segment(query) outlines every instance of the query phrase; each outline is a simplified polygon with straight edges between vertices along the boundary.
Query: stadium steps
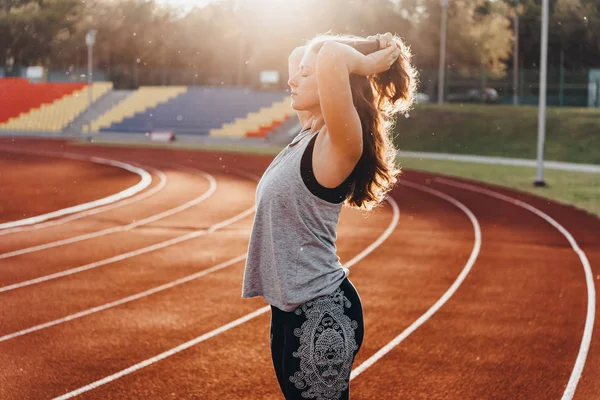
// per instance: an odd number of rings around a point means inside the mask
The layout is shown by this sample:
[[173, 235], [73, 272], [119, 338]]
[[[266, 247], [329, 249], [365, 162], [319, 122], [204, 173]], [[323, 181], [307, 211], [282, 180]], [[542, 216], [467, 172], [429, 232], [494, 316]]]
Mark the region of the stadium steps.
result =
[[23, 114], [52, 103], [60, 99], [86, 87], [86, 83], [32, 83], [28, 80], [24, 78], [1, 78], [0, 83], [0, 123], [5, 123], [11, 120], [19, 118]]
[[118, 105], [131, 95], [135, 91], [129, 90], [111, 90], [102, 97], [100, 98], [69, 124], [65, 129], [65, 133], [73, 133], [88, 132], [88, 124], [97, 119], [114, 107]]
[[299, 134], [301, 130], [301, 126], [299, 120], [294, 112], [292, 112], [293, 114], [280, 125], [276, 127], [264, 137], [265, 141], [273, 145], [280, 146], [285, 146], [289, 144], [293, 139], [293, 138]]
[[203, 86], [188, 87], [187, 91], [164, 103], [148, 108], [109, 126], [99, 129], [104, 133], [144, 133], [152, 131], [171, 131], [179, 135], [195, 135], [208, 136], [211, 130], [220, 128], [226, 123], [232, 123], [238, 118], [246, 118], [249, 113], [260, 111], [262, 107], [271, 108], [273, 103], [282, 101], [286, 96], [286, 92], [274, 92], [256, 91], [243, 87]]
[[[31, 131], [62, 132], [67, 125], [72, 121], [88, 107], [88, 89], [86, 84], [83, 87], [59, 98], [50, 103], [45, 103], [36, 108], [31, 109], [27, 112], [15, 117], [0, 125], [0, 129], [14, 131]], [[92, 101], [95, 101], [112, 89], [112, 82], [96, 82], [92, 84]], [[51, 84], [55, 87], [59, 85], [67, 85], [71, 86], [71, 84]], [[31, 90], [31, 87], [24, 86], [24, 90]], [[26, 94], [33, 96], [35, 92]], [[62, 88], [58, 90], [67, 90]]]
[[266, 137], [269, 132], [286, 121], [290, 117], [291, 111], [291, 103], [289, 98], [285, 98], [284, 100], [274, 103], [269, 107], [262, 108], [257, 112], [251, 112], [244, 118], [238, 118], [232, 123], [226, 123], [221, 128], [213, 129], [209, 132], [209, 136], [218, 137], [236, 138], [243, 137]]
[[103, 128], [107, 128], [114, 124], [118, 124], [125, 119], [133, 116], [148, 109], [169, 101], [174, 98], [187, 91], [187, 87], [183, 86], [142, 86], [125, 99], [115, 107], [114, 106], [101, 116], [91, 123], [91, 132], [97, 132]]

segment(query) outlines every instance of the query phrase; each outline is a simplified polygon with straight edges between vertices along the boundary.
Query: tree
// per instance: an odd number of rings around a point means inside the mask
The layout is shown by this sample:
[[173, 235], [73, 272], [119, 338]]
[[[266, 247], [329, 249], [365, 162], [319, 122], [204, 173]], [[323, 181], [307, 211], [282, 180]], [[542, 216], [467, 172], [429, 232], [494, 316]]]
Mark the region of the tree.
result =
[[[600, 0], [550, 0], [550, 8], [548, 62], [549, 67], [559, 67], [562, 51], [565, 68], [573, 70], [578, 70], [597, 65], [597, 61], [600, 57]], [[524, 69], [539, 68], [541, 21], [541, 8], [538, 0], [519, 0], [521, 5], [519, 41], [520, 45], [519, 57]], [[504, 0], [512, 8], [515, 0]]]
[[[507, 7], [502, 3], [491, 3], [486, 0], [449, 0], [448, 5], [446, 56], [447, 66], [461, 75], [466, 76], [480, 76], [483, 70], [491, 77], [502, 77], [505, 72], [505, 60], [510, 54], [510, 49], [512, 41]], [[408, 28], [407, 41], [412, 47], [418, 66], [422, 68], [434, 69], [438, 67], [440, 47], [440, 25], [442, 8], [438, 0], [406, 0], [401, 2], [403, 7], [397, 12], [406, 19], [404, 23]]]
[[[98, 31], [95, 53], [96, 66], [125, 87], [139, 84], [228, 82], [233, 83], [239, 67], [254, 77], [263, 69], [280, 70], [283, 77], [287, 75], [287, 56], [292, 49], [318, 34], [327, 32], [365, 36], [388, 31], [398, 34], [411, 46], [417, 67], [436, 70], [439, 58], [440, 0], [304, 0], [300, 1], [244, 0], [221, 0], [183, 14], [148, 0], [0, 0], [0, 64], [4, 63], [6, 55], [14, 56], [16, 65], [40, 64], [50, 68], [85, 68], [86, 55], [85, 34], [90, 28]], [[512, 39], [511, 14], [515, 0], [449, 0], [447, 38], [447, 67], [461, 75], [475, 77], [481, 76], [502, 77], [511, 61]], [[577, 68], [593, 65], [600, 56], [600, 0], [551, 0], [553, 7], [550, 34], [550, 66], [557, 65], [563, 49], [566, 67]], [[522, 7], [520, 37], [521, 60], [525, 68], [535, 67], [539, 61], [540, 10], [537, 0], [518, 0]]]
[[77, 21], [81, 3], [75, 0], [41, 0], [33, 1], [21, 0], [17, 1], [3, 0], [0, 3], [0, 55], [13, 57], [16, 65], [44, 64], [52, 52], [52, 41], [63, 32], [71, 30]]

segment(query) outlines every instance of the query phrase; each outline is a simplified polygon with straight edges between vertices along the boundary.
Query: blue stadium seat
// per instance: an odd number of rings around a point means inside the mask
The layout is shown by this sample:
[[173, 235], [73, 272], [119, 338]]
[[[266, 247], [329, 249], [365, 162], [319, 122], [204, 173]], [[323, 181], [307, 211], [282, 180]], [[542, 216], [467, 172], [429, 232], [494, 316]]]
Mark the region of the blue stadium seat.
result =
[[138, 113], [133, 116], [101, 129], [100, 132], [127, 132], [142, 133], [160, 130], [172, 130], [177, 134], [208, 135], [210, 130], [218, 128], [239, 118], [243, 118], [252, 112], [256, 112], [265, 107], [270, 107], [273, 103], [281, 101], [287, 97], [287, 92], [264, 92], [254, 91], [246, 88], [230, 87], [189, 87], [186, 91], [166, 102]]

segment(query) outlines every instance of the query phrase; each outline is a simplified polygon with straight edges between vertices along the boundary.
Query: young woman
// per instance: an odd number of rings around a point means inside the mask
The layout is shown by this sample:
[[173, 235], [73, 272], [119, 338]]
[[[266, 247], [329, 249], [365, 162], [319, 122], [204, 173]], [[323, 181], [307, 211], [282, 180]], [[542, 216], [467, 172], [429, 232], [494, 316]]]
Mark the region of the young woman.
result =
[[[290, 58], [292, 108], [298, 112], [303, 129], [290, 144], [279, 153], [265, 171], [256, 189], [256, 213], [251, 233], [244, 275], [242, 298], [261, 296], [271, 305], [270, 345], [273, 363], [280, 387], [286, 399], [348, 399], [350, 375], [354, 359], [362, 344], [364, 333], [362, 306], [358, 293], [348, 278], [349, 270], [341, 264], [336, 253], [336, 229], [342, 205], [367, 210], [379, 206], [397, 181], [398, 170], [394, 163], [396, 151], [392, 142], [390, 127], [394, 114], [408, 110], [412, 104], [416, 83], [416, 73], [410, 62], [410, 52], [401, 40], [388, 34], [366, 39], [353, 36], [318, 36], [303, 48], [295, 49]], [[295, 61], [301, 57], [296, 71]]]

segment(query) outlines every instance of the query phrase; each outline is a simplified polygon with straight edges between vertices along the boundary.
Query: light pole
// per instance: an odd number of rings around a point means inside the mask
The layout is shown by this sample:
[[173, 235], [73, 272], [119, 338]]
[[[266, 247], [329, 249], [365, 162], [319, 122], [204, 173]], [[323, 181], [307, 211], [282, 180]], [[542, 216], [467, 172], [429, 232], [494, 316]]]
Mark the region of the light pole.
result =
[[519, 15], [518, 17], [519, 0], [515, 0], [514, 15], [514, 32], [513, 55], [513, 104], [517, 106], [519, 102], [518, 97], [518, 71], [519, 49]]
[[[95, 39], [97, 31], [95, 30], [90, 30], [86, 33], [85, 40], [88, 50], [88, 80], [88, 109], [91, 105], [93, 100], [92, 86], [93, 60], [93, 47], [95, 43]], [[87, 132], [91, 134], [91, 121], [89, 121], [87, 125]]]
[[538, 122], [537, 164], [537, 176], [534, 182], [534, 186], [542, 187], [547, 185], [544, 181], [543, 170], [544, 145], [545, 137], [546, 102], [547, 67], [548, 33], [549, 5], [547, 0], [542, 0], [542, 20], [541, 43], [540, 72], [539, 97]]
[[85, 39], [88, 50], [88, 108], [92, 103], [92, 85], [93, 79], [92, 81], [93, 65], [93, 47], [95, 43], [95, 39], [97, 31], [95, 30], [91, 30], [86, 33]]
[[440, 0], [440, 4], [442, 9], [441, 16], [440, 44], [440, 57], [439, 61], [438, 82], [438, 104], [443, 104], [444, 91], [445, 67], [446, 38], [447, 12], [448, 0]]

